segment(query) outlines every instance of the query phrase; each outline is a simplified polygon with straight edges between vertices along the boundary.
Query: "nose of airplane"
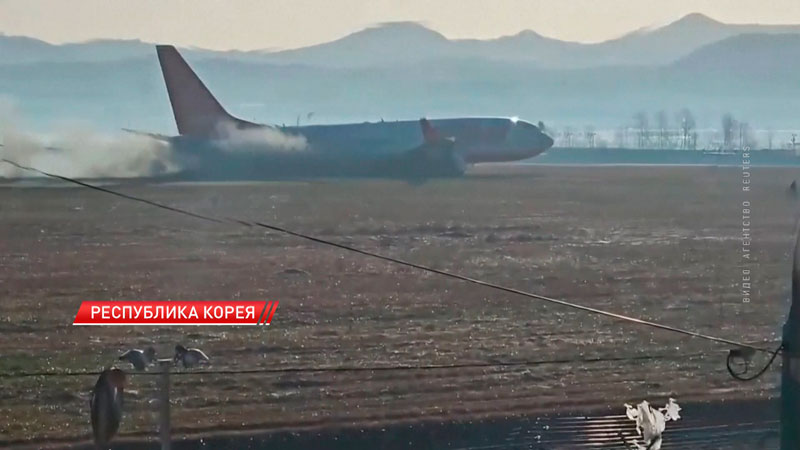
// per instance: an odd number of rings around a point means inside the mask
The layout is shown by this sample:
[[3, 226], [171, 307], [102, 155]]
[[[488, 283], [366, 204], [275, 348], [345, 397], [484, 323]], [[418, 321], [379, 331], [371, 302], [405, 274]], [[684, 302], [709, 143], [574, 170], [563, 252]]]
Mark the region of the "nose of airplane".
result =
[[517, 154], [526, 158], [535, 156], [545, 151], [553, 146], [554, 142], [552, 138], [540, 130], [537, 126], [518, 119], [509, 137], [508, 142]]

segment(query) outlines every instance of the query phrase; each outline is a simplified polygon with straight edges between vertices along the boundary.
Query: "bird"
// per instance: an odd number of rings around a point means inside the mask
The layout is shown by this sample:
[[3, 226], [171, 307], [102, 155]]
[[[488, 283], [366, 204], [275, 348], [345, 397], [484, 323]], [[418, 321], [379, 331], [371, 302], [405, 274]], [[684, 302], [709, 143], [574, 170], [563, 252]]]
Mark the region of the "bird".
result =
[[642, 439], [645, 445], [634, 443], [637, 449], [642, 450], [657, 450], [661, 449], [663, 439], [662, 435], [665, 429], [667, 421], [676, 421], [680, 419], [679, 411], [682, 409], [673, 398], [670, 398], [664, 408], [654, 409], [647, 401], [643, 401], [635, 407], [628, 404], [623, 404], [626, 408], [626, 414], [629, 419], [635, 421], [638, 434]]
[[153, 347], [147, 347], [145, 350], [133, 349], [127, 351], [119, 357], [119, 360], [128, 362], [132, 364], [136, 370], [143, 371], [147, 369], [145, 368], [155, 360], [155, 351]]
[[114, 367], [101, 372], [92, 392], [90, 400], [91, 420], [93, 435], [95, 444], [98, 449], [106, 449], [109, 442], [117, 432], [122, 416], [124, 386], [126, 381], [126, 373]]
[[680, 419], [681, 417], [679, 413], [682, 409], [679, 405], [674, 398], [669, 398], [667, 403], [664, 408], [658, 408], [664, 414], [666, 422], [670, 420], [676, 421]]
[[211, 361], [204, 352], [196, 348], [187, 348], [179, 344], [175, 348], [175, 355], [174, 359], [175, 363], [182, 362], [184, 368], [189, 368], [199, 364], [208, 363]]

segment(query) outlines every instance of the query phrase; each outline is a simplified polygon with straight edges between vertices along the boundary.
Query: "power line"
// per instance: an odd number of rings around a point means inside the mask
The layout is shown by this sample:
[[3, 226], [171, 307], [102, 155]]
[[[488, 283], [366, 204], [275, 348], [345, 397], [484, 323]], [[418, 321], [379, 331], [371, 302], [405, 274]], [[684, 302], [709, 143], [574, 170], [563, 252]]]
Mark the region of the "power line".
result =
[[[353, 366], [284, 367], [280, 368], [234, 369], [225, 369], [171, 372], [171, 375], [183, 376], [267, 374], [316, 373], [349, 373], [372, 372], [413, 371], [428, 371], [462, 369], [522, 367], [579, 363], [585, 364], [606, 362], [643, 361], [670, 359], [688, 359], [706, 356], [706, 353], [693, 353], [691, 354], [670, 354], [609, 357], [577, 358], [568, 358], [548, 360], [535, 360], [496, 362], [456, 363], [452, 364]], [[99, 375], [100, 371], [39, 371], [32, 372], [0, 373], [0, 378], [57, 377], [88, 376]], [[131, 372], [136, 375], [153, 376], [160, 375], [160, 372]]]
[[493, 283], [420, 264], [380, 254], [298, 232], [280, 226], [259, 222], [252, 222], [240, 219], [230, 218], [222, 219], [167, 205], [147, 199], [130, 195], [61, 175], [51, 173], [4, 158], [1, 161], [23, 170], [38, 173], [50, 178], [56, 179], [129, 200], [138, 202], [195, 218], [215, 223], [233, 223], [248, 227], [258, 227], [330, 246], [404, 266], [509, 293], [562, 306], [635, 324], [680, 334], [687, 336], [770, 354], [782, 351], [780, 348], [775, 351], [749, 344], [715, 336], [616, 313], [570, 302]]

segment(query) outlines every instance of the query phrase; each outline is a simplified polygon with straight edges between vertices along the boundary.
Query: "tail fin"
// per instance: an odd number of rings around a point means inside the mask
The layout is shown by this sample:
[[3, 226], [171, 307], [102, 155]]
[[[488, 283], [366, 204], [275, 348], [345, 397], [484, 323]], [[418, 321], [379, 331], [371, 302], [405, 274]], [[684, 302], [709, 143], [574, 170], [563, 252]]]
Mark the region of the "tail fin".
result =
[[238, 125], [241, 121], [228, 114], [178, 52], [174, 46], [168, 45], [157, 45], [156, 49], [179, 133], [183, 135], [200, 138], [212, 138], [217, 135], [219, 124], [223, 122], [228, 122]]

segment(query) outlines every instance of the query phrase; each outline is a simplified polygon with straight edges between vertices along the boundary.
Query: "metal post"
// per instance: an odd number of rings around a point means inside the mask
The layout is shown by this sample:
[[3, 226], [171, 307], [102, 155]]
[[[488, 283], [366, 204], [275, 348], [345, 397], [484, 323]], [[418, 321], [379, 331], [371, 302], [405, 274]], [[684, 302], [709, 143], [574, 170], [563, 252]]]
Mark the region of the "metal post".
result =
[[170, 425], [170, 397], [169, 393], [170, 387], [170, 368], [173, 362], [170, 358], [166, 360], [159, 360], [159, 365], [161, 370], [159, 395], [159, 433], [161, 445], [161, 450], [170, 450], [171, 446]]
[[783, 330], [783, 348], [781, 388], [781, 424], [780, 428], [781, 436], [781, 450], [793, 450], [800, 449], [800, 232], [798, 232], [794, 250], [792, 276], [792, 302], [788, 318]]
[[784, 326], [783, 335], [785, 347], [782, 362], [781, 395], [781, 424], [780, 428], [781, 440], [781, 450], [797, 450], [800, 446], [800, 401], [800, 361], [790, 353], [800, 348], [800, 340], [798, 334], [798, 325], [793, 323], [791, 317]]

